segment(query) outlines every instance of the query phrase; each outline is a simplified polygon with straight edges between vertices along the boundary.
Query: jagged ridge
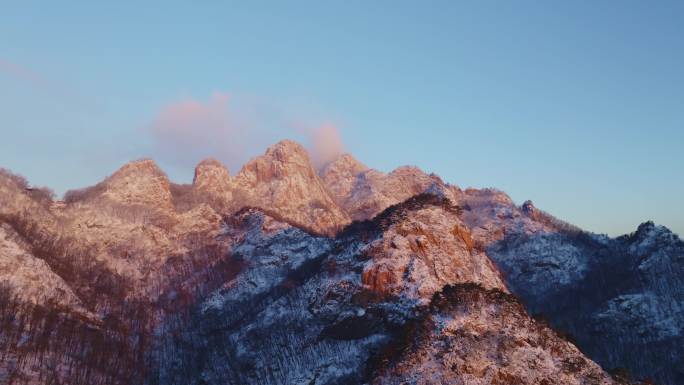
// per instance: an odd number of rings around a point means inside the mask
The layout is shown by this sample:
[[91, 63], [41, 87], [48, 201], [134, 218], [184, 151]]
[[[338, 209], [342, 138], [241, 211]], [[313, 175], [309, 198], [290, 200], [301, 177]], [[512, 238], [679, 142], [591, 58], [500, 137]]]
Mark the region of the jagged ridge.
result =
[[[304, 149], [292, 141], [277, 143], [233, 176], [215, 159], [199, 163], [192, 185], [174, 185], [151, 160], [133, 161], [93, 187], [65, 194], [65, 202], [53, 202], [47, 190], [33, 189], [22, 178], [0, 171], [0, 262], [4, 309], [0, 339], [3, 343], [0, 381], [16, 384], [67, 383], [71, 384], [358, 383], [365, 381], [431, 383], [425, 364], [444, 354], [457, 354], [464, 346], [479, 354], [493, 348], [499, 339], [450, 341], [448, 350], [437, 353], [431, 346], [445, 336], [431, 334], [434, 319], [464, 320], [449, 307], [434, 307], [445, 296], [476, 320], [485, 305], [504, 309], [491, 319], [508, 319], [516, 327], [489, 330], [504, 339], [523, 331], [534, 339], [551, 332], [540, 328], [517, 305], [510, 308], [489, 294], [510, 292], [521, 297], [527, 309], [550, 317], [551, 325], [571, 332], [581, 348], [606, 367], [627, 366], [639, 377], [651, 376], [666, 384], [678, 384], [681, 353], [682, 251], [680, 238], [663, 228], [647, 222], [634, 234], [613, 240], [585, 233], [546, 214], [528, 202], [519, 207], [503, 192], [490, 189], [463, 191], [417, 169], [405, 166], [386, 175], [369, 169], [345, 154], [316, 173]], [[608, 382], [612, 381], [573, 347], [552, 337], [549, 354], [556, 362], [524, 373], [500, 360], [480, 377], [446, 366], [433, 372], [436, 383], [459, 383], [464, 380], [533, 383], [562, 381]], [[382, 366], [372, 365], [371, 356], [394, 342], [402, 343], [398, 336], [409, 325], [423, 325], [422, 335]], [[583, 364], [582, 369], [571, 373], [556, 364], [566, 359]], [[636, 353], [654, 345], [648, 359]], [[599, 278], [603, 285], [591, 286]]]

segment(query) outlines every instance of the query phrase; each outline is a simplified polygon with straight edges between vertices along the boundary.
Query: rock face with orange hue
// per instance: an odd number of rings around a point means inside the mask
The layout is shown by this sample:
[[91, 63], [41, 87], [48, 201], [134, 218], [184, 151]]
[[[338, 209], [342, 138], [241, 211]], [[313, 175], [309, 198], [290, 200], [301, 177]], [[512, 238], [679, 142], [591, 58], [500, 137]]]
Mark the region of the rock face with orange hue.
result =
[[[369, 244], [365, 252], [370, 258], [364, 269], [362, 277], [363, 283], [379, 293], [405, 296], [422, 302], [429, 301], [432, 295], [446, 285], [451, 284], [473, 282], [488, 288], [507, 290], [496, 268], [484, 252], [473, 248], [469, 233], [465, 228], [459, 217], [459, 209], [451, 204], [448, 200], [430, 195], [419, 195], [398, 206], [417, 207], [410, 211], [410, 215], [388, 214], [394, 217], [381, 236]], [[422, 199], [430, 203], [421, 203]]]
[[386, 174], [368, 168], [349, 155], [343, 155], [316, 173], [303, 146], [284, 140], [249, 162], [233, 177], [219, 161], [208, 159], [197, 165], [192, 185], [173, 184], [151, 159], [130, 162], [97, 185], [66, 193], [63, 201], [53, 202], [48, 191], [32, 188], [25, 179], [0, 169], [0, 383], [17, 385], [68, 384], [72, 385], [365, 384], [612, 384], [606, 373], [571, 344], [527, 315], [516, 295], [532, 313], [544, 312], [554, 325], [574, 333], [581, 348], [605, 367], [627, 366], [640, 376], [654, 375], [666, 385], [681, 383], [677, 369], [681, 363], [684, 243], [665, 228], [646, 222], [635, 234], [615, 239], [583, 232], [530, 205], [517, 206], [505, 193], [491, 189], [460, 189], [414, 167], [403, 167]]
[[227, 201], [231, 201], [233, 187], [231, 178], [228, 169], [218, 161], [214, 159], [205, 159], [196, 166], [193, 181], [193, 189]]
[[247, 163], [234, 178], [237, 198], [237, 203], [233, 206], [252, 206], [261, 208], [295, 224], [310, 228], [315, 231], [326, 234], [333, 234], [350, 221], [348, 215], [333, 201], [324, 185], [314, 170], [306, 150], [299, 144], [287, 140], [278, 143], [267, 150], [265, 154], [254, 159]]

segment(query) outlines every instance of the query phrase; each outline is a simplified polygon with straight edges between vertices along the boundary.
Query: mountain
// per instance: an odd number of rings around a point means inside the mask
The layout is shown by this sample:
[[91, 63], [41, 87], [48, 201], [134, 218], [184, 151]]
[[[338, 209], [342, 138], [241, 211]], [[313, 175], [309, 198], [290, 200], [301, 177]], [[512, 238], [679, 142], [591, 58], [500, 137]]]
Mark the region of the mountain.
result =
[[94, 186], [68, 192], [62, 201], [53, 200], [48, 190], [33, 188], [21, 177], [0, 169], [0, 384], [156, 384], [628, 384], [649, 378], [660, 384], [684, 384], [682, 342], [684, 290], [684, 243], [667, 229], [647, 221], [633, 234], [614, 238], [588, 233], [557, 219], [527, 202], [518, 207], [505, 193], [494, 189], [461, 189], [414, 167], [401, 167], [389, 173], [372, 170], [345, 153], [316, 171], [302, 145], [282, 140], [232, 175], [220, 162], [207, 158], [196, 167], [192, 185], [173, 184], [151, 159], [130, 162]]
[[632, 234], [613, 239], [583, 232], [560, 232], [527, 234], [511, 233], [490, 248], [489, 254], [507, 275], [510, 289], [524, 300], [530, 312], [544, 315], [555, 327], [572, 335], [582, 350], [606, 368], [627, 368], [635, 377], [655, 379], [657, 383], [674, 384], [684, 383], [684, 332], [684, 242], [664, 227], [646, 221]]

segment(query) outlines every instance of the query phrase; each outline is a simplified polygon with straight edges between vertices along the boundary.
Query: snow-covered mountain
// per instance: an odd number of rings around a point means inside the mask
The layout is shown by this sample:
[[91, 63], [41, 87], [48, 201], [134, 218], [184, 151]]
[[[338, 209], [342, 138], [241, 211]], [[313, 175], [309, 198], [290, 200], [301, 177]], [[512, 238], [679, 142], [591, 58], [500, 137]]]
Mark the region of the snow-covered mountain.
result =
[[198, 164], [192, 185], [175, 184], [150, 160], [132, 161], [95, 186], [66, 193], [64, 201], [54, 201], [44, 190], [31, 188], [22, 177], [0, 170], [0, 384], [630, 384], [626, 374], [664, 384], [683, 384], [684, 243], [666, 228], [646, 222], [633, 234], [613, 239], [581, 231], [535, 208], [530, 201], [518, 207], [505, 193], [491, 189], [461, 189], [414, 167], [402, 167], [386, 174], [366, 167], [347, 153], [316, 171], [303, 147], [291, 141], [282, 141], [245, 165], [234, 177], [219, 161], [208, 159]]

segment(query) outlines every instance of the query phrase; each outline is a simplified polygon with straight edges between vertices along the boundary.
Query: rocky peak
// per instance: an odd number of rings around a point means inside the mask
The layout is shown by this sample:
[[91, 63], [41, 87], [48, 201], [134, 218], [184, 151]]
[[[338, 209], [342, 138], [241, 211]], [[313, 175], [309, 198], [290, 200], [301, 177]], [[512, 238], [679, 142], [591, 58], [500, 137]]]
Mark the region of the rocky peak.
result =
[[203, 160], [196, 166], [193, 179], [193, 185], [202, 184], [208, 180], [210, 181], [216, 177], [223, 178], [229, 178], [229, 172], [227, 168], [219, 161], [213, 158], [209, 158]]
[[388, 184], [385, 187], [386, 195], [396, 188], [401, 188], [411, 196], [423, 192], [427, 188], [437, 182], [441, 183], [441, 179], [433, 174], [434, 175], [428, 175], [418, 167], [409, 165], [398, 167], [387, 175]]
[[653, 221], [648, 221], [640, 224], [635, 232], [626, 237], [630, 243], [652, 243], [657, 242], [665, 244], [666, 243], [676, 243], [680, 241], [677, 235], [673, 233], [665, 226], [655, 224]]
[[657, 227], [653, 221], [647, 221], [640, 224], [637, 229], [636, 234], [647, 234], [654, 231]]
[[370, 169], [349, 154], [342, 154], [334, 160], [323, 167], [320, 171], [320, 176], [328, 189], [336, 200], [341, 197], [345, 197], [350, 195], [358, 177], [364, 172]]
[[373, 220], [377, 227], [383, 230], [382, 235], [372, 242], [364, 252], [371, 258], [364, 268], [361, 281], [375, 292], [381, 294], [401, 295], [424, 302], [448, 283], [475, 282], [485, 287], [506, 290], [498, 271], [483, 252], [475, 248], [469, 229], [458, 217], [459, 210], [444, 198], [427, 194], [421, 194], [386, 210]]
[[368, 168], [348, 155], [343, 155], [321, 170], [321, 177], [334, 198], [347, 212], [354, 220], [362, 220], [371, 218], [390, 206], [403, 201], [414, 195], [424, 192], [440, 178], [431, 176], [414, 166], [402, 166], [387, 174]]
[[349, 217], [333, 200], [312, 165], [308, 154], [302, 145], [289, 140], [284, 140], [272, 146], [262, 155], [249, 161], [234, 178], [237, 200], [234, 206], [256, 206], [276, 215], [289, 222], [301, 225], [317, 232], [331, 234], [349, 222]]
[[534, 214], [534, 213], [536, 209], [532, 201], [531, 200], [527, 200], [522, 204], [521, 209], [525, 214], [530, 215]]
[[125, 164], [121, 167], [113, 174], [108, 179], [123, 178], [130, 174], [138, 175], [143, 175], [166, 176], [163, 172], [152, 159], [147, 158], [143, 158], [129, 162]]
[[308, 154], [302, 145], [290, 140], [283, 140], [268, 148], [264, 155], [254, 158], [243, 167], [239, 174], [242, 179], [251, 183], [268, 182], [274, 179], [280, 179], [289, 177], [296, 174], [300, 174], [308, 178], [312, 178], [315, 174]]
[[369, 169], [368, 167], [356, 159], [351, 154], [345, 153], [340, 155], [334, 160], [323, 167], [320, 172], [321, 176], [325, 179], [329, 175], [354, 176]]
[[425, 315], [408, 327], [404, 338], [411, 348], [384, 350], [398, 353], [396, 357], [383, 357], [386, 363], [372, 383], [378, 385], [405, 384], [535, 384], [618, 384], [595, 363], [589, 360], [573, 345], [543, 324], [529, 317], [520, 303], [515, 297], [496, 289], [485, 289], [473, 283], [446, 286], [442, 291], [435, 294]]
[[626, 241], [631, 252], [640, 255], [646, 255], [658, 251], [665, 251], [674, 249], [684, 247], [684, 244], [678, 236], [670, 231], [667, 227], [661, 225], [657, 225], [652, 221], [648, 221], [639, 225], [636, 231], [630, 235], [617, 238]]
[[154, 206], [161, 208], [173, 208], [172, 197], [170, 191], [169, 181], [166, 175], [156, 164], [152, 159], [142, 159], [127, 163], [104, 181], [104, 196], [120, 203], [129, 204], [136, 204]]
[[228, 169], [220, 162], [218, 160], [210, 158], [202, 161], [196, 166], [193, 181], [193, 188], [200, 191], [214, 193], [224, 193], [231, 189], [231, 181]]
[[268, 156], [283, 160], [290, 159], [300, 158], [301, 159], [308, 159], [309, 157], [308, 153], [304, 147], [300, 144], [292, 140], [286, 139], [278, 142], [272, 145], [266, 150], [265, 155]]
[[466, 198], [473, 204], [498, 205], [509, 206], [513, 206], [514, 204], [513, 200], [504, 192], [495, 188], [483, 188], [479, 189], [473, 188], [467, 188], [465, 191]]
[[418, 175], [425, 175], [425, 174], [419, 167], [411, 165], [406, 165], [398, 167], [391, 172], [390, 171], [390, 175], [400, 176], [409, 175], [413, 176]]

